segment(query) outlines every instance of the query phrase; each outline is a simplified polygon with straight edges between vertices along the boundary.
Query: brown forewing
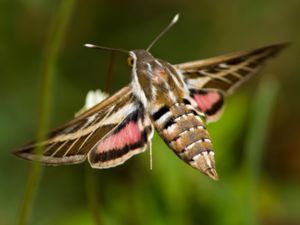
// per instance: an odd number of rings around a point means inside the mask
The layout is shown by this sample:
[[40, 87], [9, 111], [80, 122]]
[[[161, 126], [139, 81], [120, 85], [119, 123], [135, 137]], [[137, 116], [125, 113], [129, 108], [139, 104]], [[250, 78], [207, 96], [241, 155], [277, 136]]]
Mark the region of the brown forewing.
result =
[[175, 68], [181, 71], [189, 88], [198, 90], [203, 89], [212, 89], [221, 91], [225, 94], [229, 94], [252, 75], [258, 72], [267, 60], [275, 55], [287, 45], [285, 42], [280, 44], [276, 44], [248, 51], [237, 52], [224, 55], [207, 59], [189, 62], [175, 65]]
[[15, 155], [25, 159], [31, 160], [35, 160], [35, 149], [40, 145], [43, 149], [43, 153], [40, 161], [46, 164], [50, 164], [54, 165], [59, 164], [70, 164], [79, 163], [83, 161], [88, 153], [100, 140], [106, 136], [120, 123], [124, 120], [128, 113], [125, 109], [113, 122], [107, 123], [107, 120], [120, 110], [124, 109], [129, 104], [134, 102], [134, 100], [130, 84], [112, 96], [93, 107], [77, 117], [65, 125], [49, 133], [47, 139], [40, 143], [32, 142], [22, 147], [15, 152]]

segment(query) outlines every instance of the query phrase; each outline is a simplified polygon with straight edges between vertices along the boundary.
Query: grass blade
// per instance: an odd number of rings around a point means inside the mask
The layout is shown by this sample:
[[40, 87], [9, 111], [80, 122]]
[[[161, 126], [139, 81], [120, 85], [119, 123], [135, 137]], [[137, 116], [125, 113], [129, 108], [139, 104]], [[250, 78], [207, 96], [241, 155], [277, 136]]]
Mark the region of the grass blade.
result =
[[246, 189], [247, 191], [247, 200], [245, 212], [247, 212], [246, 220], [249, 225], [256, 225], [260, 223], [257, 204], [258, 200], [258, 191], [260, 171], [261, 171], [262, 157], [265, 141], [267, 137], [270, 119], [275, 102], [275, 100], [279, 90], [279, 87], [277, 82], [273, 77], [269, 77], [262, 80], [257, 93], [254, 99], [253, 105], [253, 109], [251, 113], [249, 128], [247, 137], [246, 138], [246, 158], [245, 160], [246, 172], [248, 180]]
[[[50, 29], [49, 38], [46, 44], [44, 60], [42, 67], [42, 79], [40, 100], [39, 109], [38, 127], [37, 136], [37, 140], [41, 141], [45, 139], [48, 128], [51, 100], [51, 94], [53, 87], [53, 81], [55, 68], [55, 64], [58, 57], [61, 44], [71, 16], [71, 14], [75, 0], [65, 0], [61, 2]], [[41, 165], [38, 161], [34, 161], [31, 166], [27, 182], [23, 199], [21, 204], [21, 208], [18, 223], [20, 225], [25, 225], [29, 223], [30, 212], [33, 204], [34, 195], [37, 191], [38, 185], [42, 170]], [[42, 147], [39, 147], [35, 150], [37, 154], [37, 159], [40, 158], [43, 150]]]

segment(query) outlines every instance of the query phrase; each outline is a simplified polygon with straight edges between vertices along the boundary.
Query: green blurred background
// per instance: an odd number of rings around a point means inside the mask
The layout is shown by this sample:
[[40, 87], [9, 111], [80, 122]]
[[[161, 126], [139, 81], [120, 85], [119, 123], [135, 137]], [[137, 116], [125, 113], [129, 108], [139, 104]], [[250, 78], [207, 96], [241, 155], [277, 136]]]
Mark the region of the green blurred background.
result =
[[[136, 156], [121, 166], [107, 170], [92, 170], [84, 164], [80, 165], [44, 168], [35, 195], [29, 224], [46, 225], [61, 225], [102, 224], [107, 225], [130, 224], [155, 224], [190, 225], [194, 224], [217, 225], [300, 225], [300, 118], [299, 114], [300, 74], [300, 28], [300, 0], [249, 0], [231, 1], [185, 0], [143, 1], [139, 0], [99, 1], [64, 0], [71, 13], [65, 29], [59, 31], [65, 35], [55, 60], [54, 81], [51, 93], [50, 127], [53, 128], [71, 119], [76, 111], [82, 107], [87, 91], [93, 89], [104, 89], [111, 60], [111, 53], [87, 49], [82, 46], [86, 42], [129, 49], [145, 48], [178, 11], [181, 17], [177, 25], [155, 45], [151, 51], [153, 55], [175, 64], [182, 62], [214, 56], [232, 51], [249, 49], [283, 41], [291, 41], [292, 45], [270, 63], [260, 74], [245, 85], [233, 96], [227, 99], [227, 105], [223, 116], [219, 122], [208, 126], [215, 146], [217, 168], [221, 179], [216, 183], [180, 161], [156, 134], [153, 141], [153, 170], [149, 171], [149, 152]], [[36, 135], [38, 123], [40, 98], [50, 45], [58, 16], [63, 1], [53, 0], [44, 1], [30, 0], [0, 0], [0, 96], [1, 100], [0, 123], [0, 224], [8, 225], [17, 223], [30, 168], [30, 164], [11, 155], [12, 151]], [[130, 81], [130, 72], [126, 62], [126, 56], [116, 54], [113, 66], [111, 94]], [[92, 217], [91, 208], [96, 209], [99, 220]]]

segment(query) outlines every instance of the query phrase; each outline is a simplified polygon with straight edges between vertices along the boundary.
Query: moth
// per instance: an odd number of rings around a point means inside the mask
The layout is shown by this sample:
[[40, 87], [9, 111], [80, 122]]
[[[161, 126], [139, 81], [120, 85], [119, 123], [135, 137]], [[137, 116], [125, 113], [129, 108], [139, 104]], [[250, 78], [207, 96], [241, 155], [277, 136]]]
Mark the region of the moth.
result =
[[[258, 72], [267, 61], [285, 47], [285, 43], [271, 45], [249, 51], [237, 52], [207, 59], [172, 65], [168, 62], [154, 57], [149, 51], [155, 42], [171, 27], [178, 21], [178, 14], [172, 21], [154, 40], [146, 50], [140, 49], [130, 51], [86, 44], [86, 47], [123, 52], [128, 54], [128, 62], [131, 69], [131, 83], [114, 94], [75, 118], [65, 125], [49, 133], [47, 139], [40, 143], [32, 142], [26, 145], [15, 152], [17, 156], [29, 160], [39, 160], [46, 165], [60, 165], [81, 163], [87, 159], [93, 168], [102, 169], [118, 166], [133, 156], [145, 151], [150, 144], [153, 136], [154, 127], [160, 136], [179, 158], [194, 168], [214, 179], [218, 179], [215, 164], [213, 147], [206, 124], [217, 120], [221, 115], [224, 103], [224, 98], [230, 94], [250, 77]], [[43, 146], [42, 156], [37, 158], [34, 149], [38, 146]]]

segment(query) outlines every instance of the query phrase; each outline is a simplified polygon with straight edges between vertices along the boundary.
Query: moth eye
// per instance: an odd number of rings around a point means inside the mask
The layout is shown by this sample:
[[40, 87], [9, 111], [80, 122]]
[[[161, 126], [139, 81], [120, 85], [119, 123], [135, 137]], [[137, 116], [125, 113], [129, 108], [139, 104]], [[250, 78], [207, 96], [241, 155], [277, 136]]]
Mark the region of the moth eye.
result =
[[132, 67], [133, 65], [133, 58], [132, 57], [128, 57], [127, 61], [129, 66]]

